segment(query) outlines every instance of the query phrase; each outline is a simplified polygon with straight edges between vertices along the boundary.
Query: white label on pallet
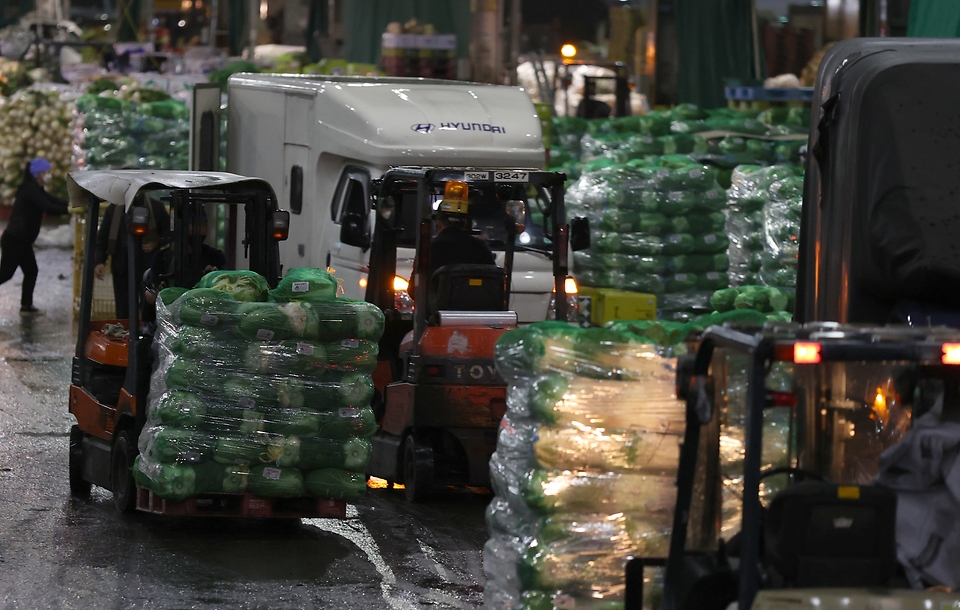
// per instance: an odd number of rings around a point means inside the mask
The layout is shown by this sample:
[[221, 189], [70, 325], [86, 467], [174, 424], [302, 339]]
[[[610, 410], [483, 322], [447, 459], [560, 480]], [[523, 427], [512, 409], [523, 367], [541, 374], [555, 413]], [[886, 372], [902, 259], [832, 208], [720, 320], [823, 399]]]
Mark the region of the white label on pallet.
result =
[[259, 329], [256, 335], [257, 338], [263, 340], [272, 340], [275, 335], [274, 331], [266, 329]]
[[678, 281], [683, 282], [687, 281], [687, 276], [688, 275], [680, 273], [682, 274], [676, 274], [674, 278]]
[[706, 273], [706, 278], [712, 281], [718, 280], [720, 278], [720, 274], [717, 272], [710, 272]]
[[684, 195], [684, 193], [679, 191], [674, 191], [676, 192], [671, 192], [668, 197], [670, 201], [672, 201], [676, 202], [681, 201]]
[[301, 342], [297, 342], [297, 354], [303, 355], [312, 356], [314, 352], [314, 347], [310, 344]]
[[292, 292], [297, 293], [304, 293], [309, 292], [310, 287], [309, 282], [294, 282], [292, 285]]
[[691, 178], [698, 178], [702, 176], [703, 174], [702, 170], [698, 169], [694, 169], [689, 172], [690, 179]]
[[203, 314], [200, 319], [200, 323], [206, 325], [216, 325], [218, 321], [218, 316], [209, 314]]
[[255, 401], [248, 397], [244, 397], [239, 399], [237, 403], [239, 407], [246, 409], [253, 409], [255, 406]]
[[272, 480], [279, 480], [282, 471], [278, 468], [267, 467], [263, 469], [262, 474], [264, 478]]
[[712, 234], [707, 234], [709, 235], [704, 236], [704, 242], [708, 244], [713, 244], [717, 242], [717, 238], [716, 235]]
[[342, 347], [350, 349], [355, 349], [359, 347], [359, 340], [355, 339], [346, 339], [341, 342]]
[[356, 417], [358, 413], [358, 408], [340, 408], [339, 411], [339, 416], [343, 418], [349, 418]]

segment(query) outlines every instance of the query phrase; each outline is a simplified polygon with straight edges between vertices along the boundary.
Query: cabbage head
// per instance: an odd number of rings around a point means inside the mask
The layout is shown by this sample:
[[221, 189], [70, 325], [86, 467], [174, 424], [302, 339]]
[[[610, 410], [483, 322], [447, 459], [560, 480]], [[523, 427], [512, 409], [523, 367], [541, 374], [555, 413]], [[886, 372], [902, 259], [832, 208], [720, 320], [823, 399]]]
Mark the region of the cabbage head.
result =
[[322, 302], [333, 301], [336, 297], [338, 285], [337, 279], [327, 271], [316, 268], [291, 268], [275, 289], [270, 292], [270, 297], [277, 302], [301, 301], [310, 302]]
[[245, 302], [261, 302], [267, 300], [269, 287], [265, 278], [258, 273], [248, 270], [222, 271], [218, 270], [206, 274], [197, 284], [196, 288], [209, 288], [224, 291], [238, 301]]

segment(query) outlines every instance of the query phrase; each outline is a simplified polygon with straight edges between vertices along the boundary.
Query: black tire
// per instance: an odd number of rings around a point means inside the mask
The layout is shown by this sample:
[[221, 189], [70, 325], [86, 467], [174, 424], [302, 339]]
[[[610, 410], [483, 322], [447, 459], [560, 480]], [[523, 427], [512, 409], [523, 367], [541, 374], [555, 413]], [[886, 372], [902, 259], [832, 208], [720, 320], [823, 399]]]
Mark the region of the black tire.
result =
[[91, 483], [83, 479], [83, 464], [84, 460], [82, 440], [83, 442], [83, 434], [78, 425], [73, 425], [70, 432], [69, 443], [69, 482], [71, 495], [81, 497], [85, 497], [89, 496], [92, 487]]
[[137, 454], [136, 438], [131, 430], [122, 430], [116, 435], [111, 456], [111, 485], [115, 505], [120, 512], [127, 513], [135, 511], [137, 490], [132, 471], [133, 464]]
[[433, 451], [431, 447], [419, 441], [418, 442], [412, 434], [407, 436], [404, 445], [403, 474], [404, 474], [405, 496], [410, 502], [420, 502], [429, 498], [434, 490], [434, 468]]

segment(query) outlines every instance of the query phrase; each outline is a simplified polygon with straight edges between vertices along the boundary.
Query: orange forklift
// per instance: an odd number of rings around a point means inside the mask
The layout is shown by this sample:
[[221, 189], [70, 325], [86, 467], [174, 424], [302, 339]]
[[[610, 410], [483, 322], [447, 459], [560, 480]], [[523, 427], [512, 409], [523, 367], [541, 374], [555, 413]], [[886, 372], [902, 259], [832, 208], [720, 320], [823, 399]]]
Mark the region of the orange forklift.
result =
[[[388, 171], [375, 187], [376, 224], [370, 241], [362, 217], [344, 219], [341, 242], [371, 249], [366, 299], [384, 310], [387, 326], [380, 344], [379, 367], [374, 379], [378, 394], [379, 431], [372, 439], [373, 450], [366, 474], [404, 485], [407, 498], [419, 502], [445, 486], [489, 486], [489, 459], [495, 449], [499, 425], [506, 408], [506, 386], [494, 367], [494, 346], [500, 335], [517, 326], [517, 313], [510, 310], [510, 293], [515, 251], [532, 251], [552, 261], [554, 287], [553, 318], [568, 320], [569, 299], [555, 295], [567, 295], [569, 252], [589, 247], [589, 227], [586, 219], [564, 220], [564, 174], [527, 170], [485, 170], [397, 168]], [[471, 229], [496, 251], [503, 251], [503, 265], [445, 265], [430, 275], [430, 245], [434, 232], [433, 219], [441, 205], [468, 209]], [[417, 254], [411, 276], [412, 300], [405, 280], [398, 275], [397, 249], [415, 247]]]
[[[273, 189], [264, 181], [225, 173], [165, 171], [99, 171], [70, 173], [68, 183], [72, 206], [86, 208], [87, 222], [77, 343], [69, 395], [69, 411], [77, 420], [70, 433], [69, 480], [72, 495], [86, 496], [94, 484], [111, 491], [117, 508], [124, 513], [135, 509], [164, 514], [192, 514], [245, 516], [335, 516], [346, 507], [312, 499], [312, 505], [290, 507], [286, 514], [275, 514], [264, 501], [225, 503], [222, 497], [176, 503], [159, 500], [135, 484], [131, 468], [138, 452], [138, 438], [146, 420], [146, 407], [153, 361], [152, 336], [140, 323], [141, 278], [136, 276], [146, 267], [140, 241], [148, 229], [149, 214], [143, 200], [148, 195], [160, 197], [170, 208], [173, 269], [161, 278], [170, 287], [193, 287], [201, 276], [201, 208], [225, 206], [229, 217], [228, 254], [236, 251], [231, 242], [240, 229], [249, 269], [263, 275], [274, 288], [281, 276], [278, 241], [286, 238], [290, 213], [278, 210]], [[128, 292], [130, 319], [92, 321], [96, 234], [101, 202], [114, 204], [123, 208], [128, 229]], [[235, 269], [238, 261], [227, 261]]]

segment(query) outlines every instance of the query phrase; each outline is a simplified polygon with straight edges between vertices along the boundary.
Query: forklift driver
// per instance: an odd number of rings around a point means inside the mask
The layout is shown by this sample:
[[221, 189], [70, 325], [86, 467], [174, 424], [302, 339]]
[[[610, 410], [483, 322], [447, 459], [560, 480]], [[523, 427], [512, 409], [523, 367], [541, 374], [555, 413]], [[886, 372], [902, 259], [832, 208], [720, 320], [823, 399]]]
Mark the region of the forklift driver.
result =
[[[431, 241], [429, 252], [429, 278], [441, 267], [450, 265], [471, 264], [496, 265], [496, 259], [486, 242], [471, 233], [470, 228], [468, 193], [465, 183], [458, 183], [463, 185], [462, 189], [448, 187], [438, 208], [435, 223], [437, 234]], [[415, 295], [416, 272], [411, 276], [409, 295]]]

